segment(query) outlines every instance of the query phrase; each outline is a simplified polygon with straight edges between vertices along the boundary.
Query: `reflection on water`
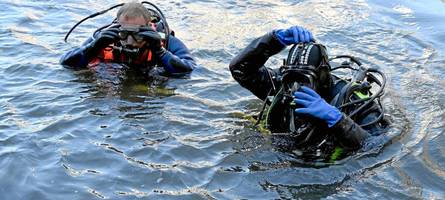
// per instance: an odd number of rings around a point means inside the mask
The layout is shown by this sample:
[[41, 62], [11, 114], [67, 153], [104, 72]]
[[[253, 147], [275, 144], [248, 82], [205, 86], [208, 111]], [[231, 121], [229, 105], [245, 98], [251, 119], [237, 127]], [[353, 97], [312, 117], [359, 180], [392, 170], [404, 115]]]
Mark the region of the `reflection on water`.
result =
[[[77, 21], [88, 15], [120, 2], [107, 0], [99, 3], [85, 2], [70, 3], [58, 1], [1, 2], [0, 51], [1, 70], [0, 95], [0, 180], [1, 199], [280, 199], [318, 199], [322, 198], [349, 199], [445, 199], [445, 151], [444, 147], [445, 113], [444, 28], [443, 23], [445, 5], [444, 1], [315, 1], [187, 1], [167, 2], [155, 1], [166, 14], [170, 25], [191, 50], [200, 65], [190, 77], [165, 81], [148, 80], [136, 72], [117, 65], [112, 67], [98, 66], [97, 72], [86, 70], [75, 71], [63, 68], [58, 63], [61, 54], [87, 39], [96, 27], [109, 22], [115, 13], [111, 12], [83, 24], [71, 35], [69, 44], [62, 43], [65, 32]], [[327, 45], [330, 54], [350, 54], [361, 58], [366, 65], [379, 68], [389, 76], [389, 85], [383, 103], [392, 124], [385, 137], [375, 142], [383, 146], [331, 163], [304, 163], [295, 152], [276, 151], [266, 130], [254, 128], [251, 117], [261, 109], [261, 102], [234, 82], [228, 70], [228, 62], [251, 40], [275, 28], [285, 28], [295, 24], [302, 25], [313, 31], [317, 39]], [[268, 66], [279, 66], [285, 52], [267, 62]]]

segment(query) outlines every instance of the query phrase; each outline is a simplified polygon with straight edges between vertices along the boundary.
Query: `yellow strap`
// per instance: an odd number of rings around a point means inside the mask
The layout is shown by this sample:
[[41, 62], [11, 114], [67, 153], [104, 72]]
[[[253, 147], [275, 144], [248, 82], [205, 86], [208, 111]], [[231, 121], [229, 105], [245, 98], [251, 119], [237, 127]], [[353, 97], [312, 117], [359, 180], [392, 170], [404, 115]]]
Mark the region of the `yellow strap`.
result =
[[[369, 94], [365, 94], [360, 91], [354, 91], [354, 94], [358, 96], [360, 99], [364, 99], [369, 98]], [[357, 83], [353, 83], [352, 85], [359, 85]]]

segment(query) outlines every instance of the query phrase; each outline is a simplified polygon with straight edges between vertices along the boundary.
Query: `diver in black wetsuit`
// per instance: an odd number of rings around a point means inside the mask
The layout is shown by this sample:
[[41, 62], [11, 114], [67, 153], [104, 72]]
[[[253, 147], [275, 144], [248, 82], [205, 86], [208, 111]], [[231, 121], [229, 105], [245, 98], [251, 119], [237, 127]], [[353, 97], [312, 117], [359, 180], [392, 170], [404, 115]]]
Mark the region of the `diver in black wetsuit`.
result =
[[[334, 148], [339, 146], [344, 149], [353, 150], [359, 149], [370, 136], [379, 135], [386, 125], [383, 115], [383, 111], [379, 98], [383, 93], [384, 83], [386, 79], [384, 75], [377, 70], [368, 70], [362, 67], [358, 69], [355, 77], [349, 81], [341, 79], [331, 73], [331, 68], [325, 47], [320, 44], [315, 43], [312, 34], [302, 27], [294, 26], [288, 29], [275, 30], [253, 41], [230, 62], [230, 70], [234, 79], [241, 85], [269, 105], [266, 117], [266, 126], [275, 136], [280, 135], [286, 138], [287, 145], [308, 152], [316, 152], [321, 150], [325, 152], [332, 152]], [[276, 69], [266, 68], [264, 65], [269, 58], [283, 50], [287, 45], [294, 45], [291, 49], [287, 60], [283, 66]], [[351, 63], [362, 64], [353, 57], [345, 57], [351, 58], [352, 63], [345, 62], [338, 68], [351, 68]], [[380, 87], [376, 94], [371, 94], [370, 89], [372, 83], [377, 83]], [[383, 83], [371, 73], [378, 73], [383, 78]], [[262, 111], [260, 115], [260, 121], [262, 116]]]

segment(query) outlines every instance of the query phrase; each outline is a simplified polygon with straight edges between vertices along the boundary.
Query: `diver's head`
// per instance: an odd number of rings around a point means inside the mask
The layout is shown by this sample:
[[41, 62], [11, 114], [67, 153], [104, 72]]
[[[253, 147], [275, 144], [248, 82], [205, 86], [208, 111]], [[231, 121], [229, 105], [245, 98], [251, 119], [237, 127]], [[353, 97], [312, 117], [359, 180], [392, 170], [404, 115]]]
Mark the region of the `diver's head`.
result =
[[117, 19], [121, 30], [119, 34], [121, 38], [121, 42], [122, 46], [134, 48], [139, 48], [143, 47], [146, 43], [143, 38], [138, 35], [139, 29], [141, 27], [151, 26], [150, 24], [152, 16], [146, 7], [137, 1], [132, 1], [134, 2], [125, 3], [119, 10], [117, 14]]
[[328, 65], [326, 50], [322, 44], [312, 43], [309, 43], [294, 45], [289, 52], [287, 61], [287, 65], [290, 66], [294, 74], [292, 75], [296, 81], [300, 84], [311, 88], [321, 95], [327, 92], [331, 85], [331, 81], [330, 68]]

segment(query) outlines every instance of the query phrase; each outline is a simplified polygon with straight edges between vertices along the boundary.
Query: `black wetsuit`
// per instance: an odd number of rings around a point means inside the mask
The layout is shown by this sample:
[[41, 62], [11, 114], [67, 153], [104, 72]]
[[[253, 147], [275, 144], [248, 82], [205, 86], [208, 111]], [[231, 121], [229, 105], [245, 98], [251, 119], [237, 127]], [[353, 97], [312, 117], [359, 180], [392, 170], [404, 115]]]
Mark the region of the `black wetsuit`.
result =
[[[242, 86], [250, 91], [259, 98], [263, 100], [267, 98], [269, 91], [273, 91], [268, 96], [273, 96], [280, 89], [270, 90], [274, 87], [281, 87], [280, 79], [283, 72], [279, 69], [274, 69], [266, 68], [264, 65], [269, 58], [287, 47], [280, 43], [272, 32], [256, 39], [231, 61], [230, 66], [230, 70], [234, 79]], [[382, 129], [380, 123], [376, 123], [362, 128], [359, 124], [365, 124], [375, 119], [381, 114], [378, 109], [368, 109], [368, 113], [355, 122], [344, 113], [342, 118], [337, 124], [329, 129], [325, 123], [317, 126], [319, 129], [315, 136], [317, 139], [311, 144], [304, 145], [317, 145], [327, 141], [321, 141], [328, 139], [335, 146], [341, 146], [341, 147], [354, 150], [360, 148], [367, 138], [372, 135], [380, 134]], [[327, 102], [331, 101], [347, 82], [332, 76], [332, 86], [326, 94], [320, 94]]]

